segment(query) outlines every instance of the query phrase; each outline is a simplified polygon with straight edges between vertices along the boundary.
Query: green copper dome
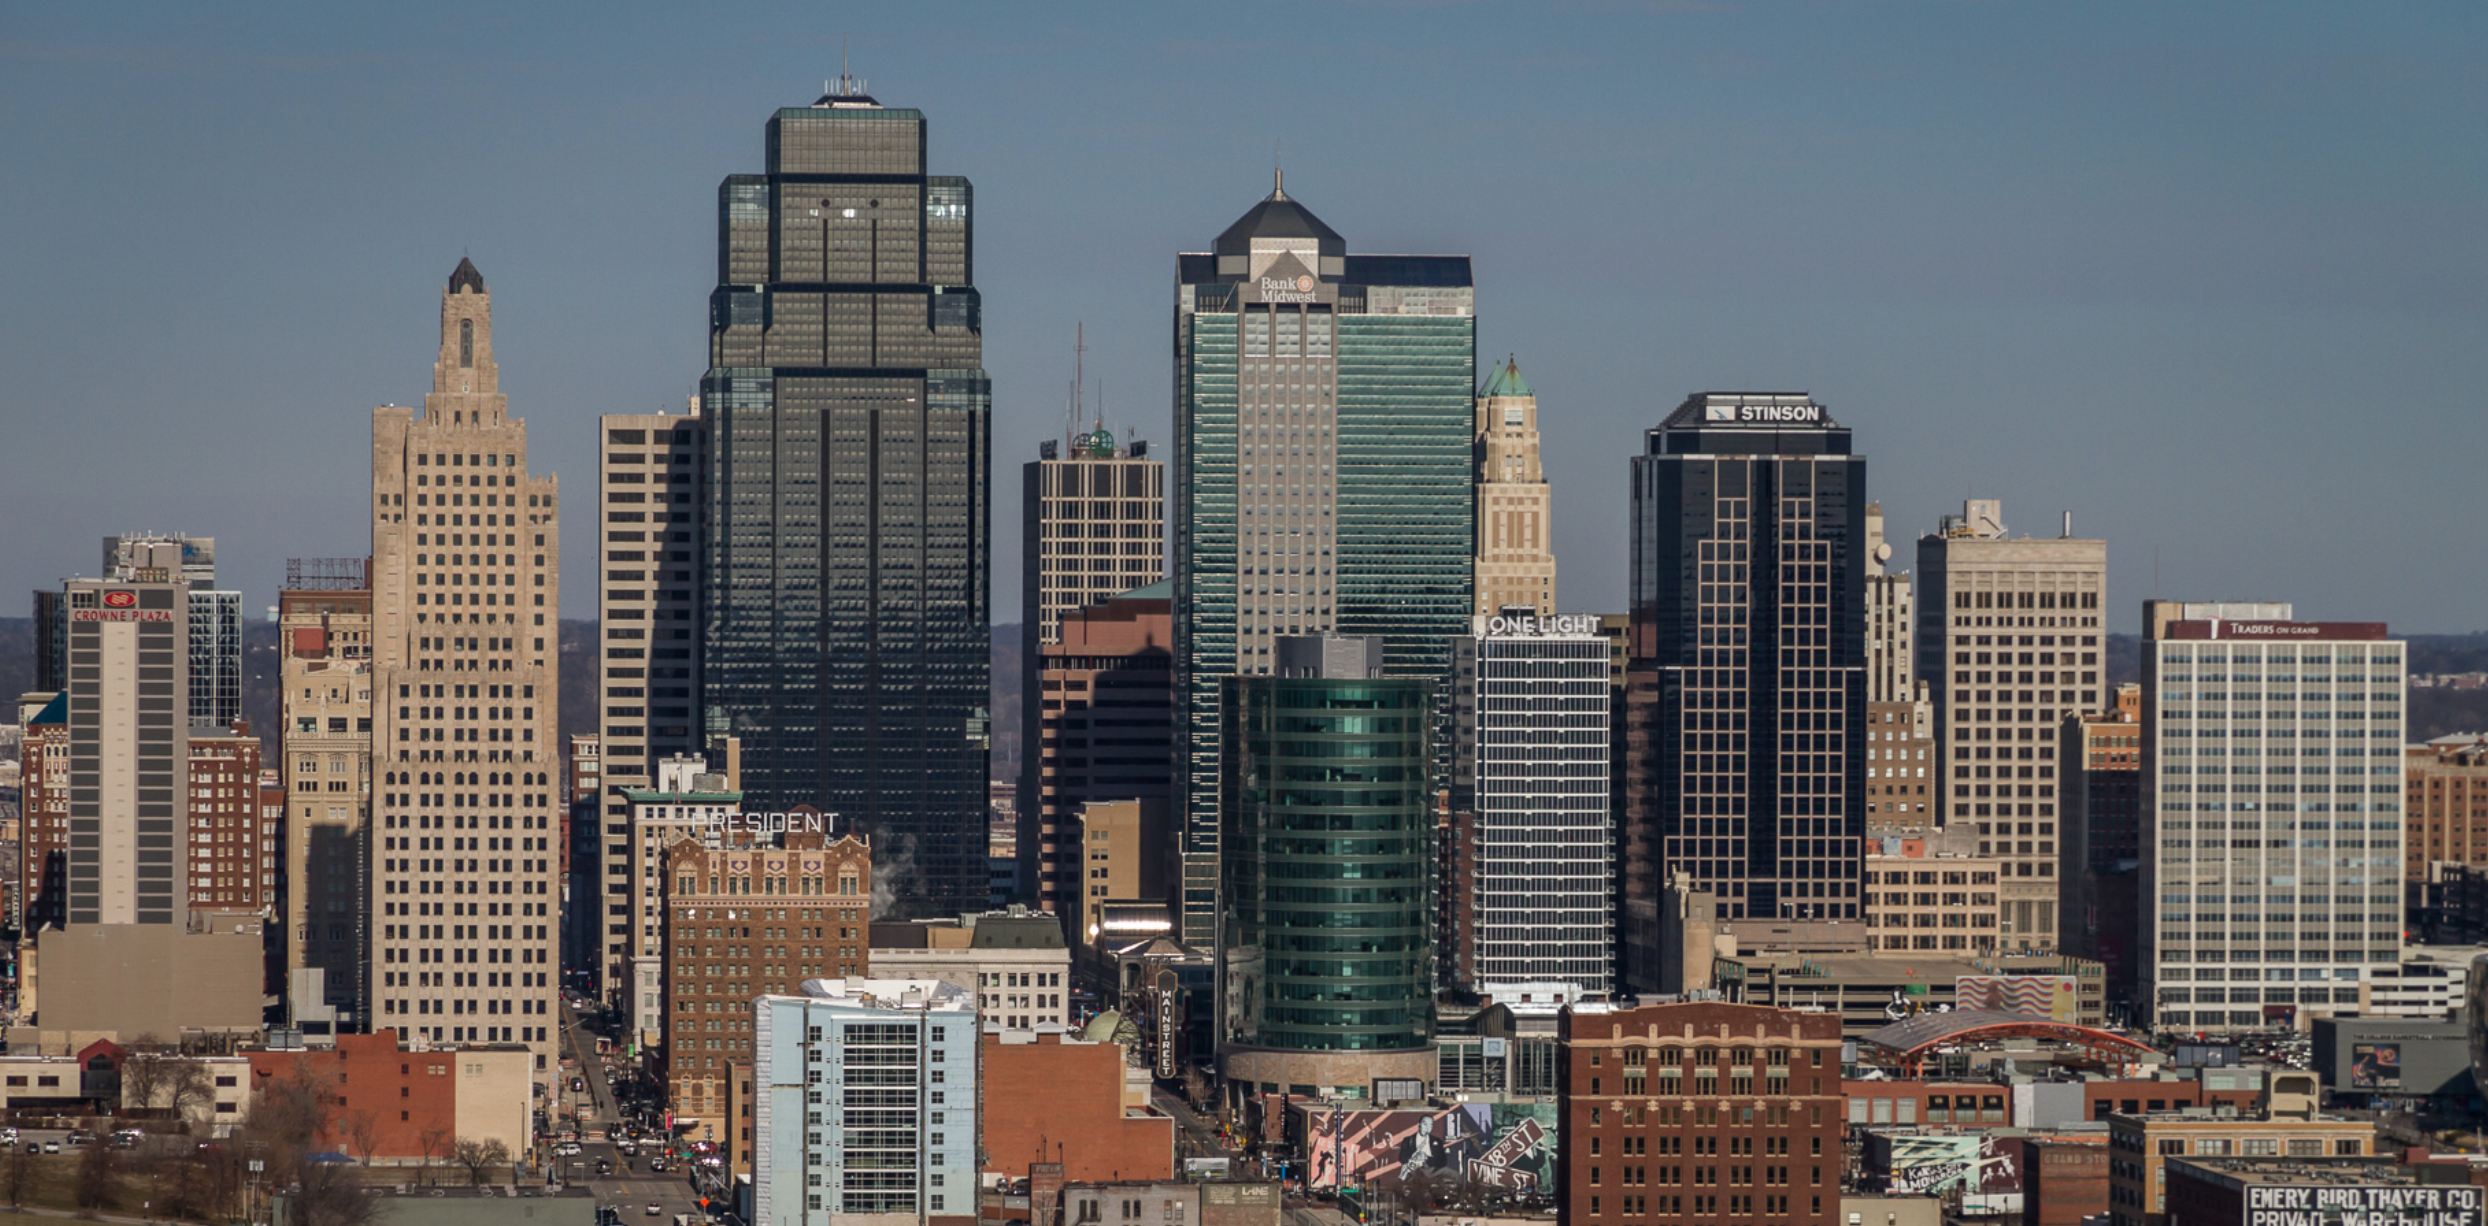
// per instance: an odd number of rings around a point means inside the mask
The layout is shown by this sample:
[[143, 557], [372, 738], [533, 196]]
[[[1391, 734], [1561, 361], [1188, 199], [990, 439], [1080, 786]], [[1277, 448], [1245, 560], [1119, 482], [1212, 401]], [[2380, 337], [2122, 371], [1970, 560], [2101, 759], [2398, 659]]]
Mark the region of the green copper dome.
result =
[[1526, 397], [1534, 395], [1529, 386], [1522, 377], [1513, 359], [1507, 356], [1506, 360], [1495, 368], [1479, 393], [1480, 397]]
[[1116, 440], [1112, 432], [1101, 425], [1083, 440], [1091, 456], [1097, 458], [1113, 458], [1116, 453]]

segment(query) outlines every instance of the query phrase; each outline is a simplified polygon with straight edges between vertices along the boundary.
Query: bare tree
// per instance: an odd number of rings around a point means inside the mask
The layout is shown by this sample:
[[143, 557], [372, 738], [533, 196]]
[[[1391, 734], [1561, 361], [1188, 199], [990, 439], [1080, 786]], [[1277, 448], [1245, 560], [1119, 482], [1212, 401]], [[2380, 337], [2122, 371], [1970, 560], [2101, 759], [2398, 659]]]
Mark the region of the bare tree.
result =
[[0, 1195], [4, 1193], [11, 1208], [19, 1207], [36, 1185], [37, 1171], [33, 1158], [19, 1145], [7, 1145], [4, 1155], [0, 1153]]
[[154, 1109], [167, 1072], [177, 1062], [177, 1055], [166, 1041], [151, 1032], [133, 1039], [119, 1064], [121, 1107], [145, 1112]]
[[292, 1075], [264, 1086], [254, 1096], [242, 1128], [244, 1137], [265, 1146], [267, 1182], [280, 1187], [297, 1181], [309, 1155], [321, 1148], [330, 1127], [335, 1101], [335, 1081], [329, 1076], [299, 1065]]
[[304, 1170], [295, 1203], [295, 1220], [299, 1226], [371, 1226], [380, 1217], [380, 1204], [372, 1190], [361, 1182], [345, 1163], [310, 1163]]
[[460, 1138], [454, 1144], [452, 1155], [455, 1162], [469, 1170], [472, 1185], [480, 1186], [491, 1169], [505, 1165], [510, 1161], [507, 1145], [497, 1138], [482, 1141]]
[[370, 1109], [357, 1109], [346, 1114], [341, 1121], [343, 1133], [364, 1166], [369, 1167], [376, 1153], [380, 1135], [377, 1113]]
[[453, 1136], [449, 1130], [435, 1126], [423, 1129], [418, 1136], [418, 1146], [422, 1160], [418, 1182], [429, 1184], [432, 1169], [436, 1161], [450, 1152]]
[[110, 1207], [116, 1183], [118, 1162], [115, 1152], [110, 1145], [98, 1143], [85, 1146], [75, 1170], [75, 1203], [78, 1208], [91, 1210]]
[[211, 1076], [205, 1066], [196, 1059], [182, 1059], [163, 1071], [162, 1096], [177, 1128], [185, 1133], [189, 1130], [191, 1113], [194, 1109], [206, 1107], [213, 1099], [213, 1086]]

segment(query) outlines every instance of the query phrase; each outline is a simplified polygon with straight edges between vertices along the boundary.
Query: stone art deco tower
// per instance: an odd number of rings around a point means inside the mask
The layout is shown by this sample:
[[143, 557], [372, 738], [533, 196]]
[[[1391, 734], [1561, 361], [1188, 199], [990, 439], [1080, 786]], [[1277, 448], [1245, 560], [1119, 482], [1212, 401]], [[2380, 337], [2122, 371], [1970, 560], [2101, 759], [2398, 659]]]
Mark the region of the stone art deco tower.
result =
[[1545, 616], [1556, 613], [1556, 562], [1551, 547], [1551, 492], [1541, 464], [1537, 398], [1509, 357], [1492, 372], [1477, 394], [1474, 614], [1492, 618], [1507, 607], [1526, 606]]
[[489, 293], [474, 265], [462, 259], [443, 294], [438, 358], [423, 409], [380, 407], [373, 415], [372, 639], [371, 1024], [420, 1035], [433, 1043], [521, 1042], [533, 1049], [540, 1095], [554, 1052], [559, 808], [556, 665], [558, 596], [557, 481], [528, 472], [526, 426], [508, 414], [493, 355]]

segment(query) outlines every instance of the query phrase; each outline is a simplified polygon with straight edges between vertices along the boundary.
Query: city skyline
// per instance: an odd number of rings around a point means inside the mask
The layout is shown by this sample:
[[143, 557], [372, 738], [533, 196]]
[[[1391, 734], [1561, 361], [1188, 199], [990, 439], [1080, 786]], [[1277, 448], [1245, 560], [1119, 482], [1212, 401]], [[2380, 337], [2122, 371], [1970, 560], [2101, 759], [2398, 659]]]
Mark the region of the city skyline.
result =
[[[1547, 452], [1569, 610], [1620, 610], [1625, 478], [1617, 457], [1675, 398], [1696, 387], [1791, 386], [1866, 421], [1890, 520], [1915, 527], [1963, 497], [2007, 497], [2034, 524], [2071, 509], [2083, 536], [2140, 541], [2172, 519], [2197, 530], [2112, 559], [2109, 631], [2133, 633], [2140, 597], [2173, 590], [2257, 599], [2288, 592], [2309, 616], [2382, 616], [2417, 633], [2475, 630], [2488, 579], [2456, 568], [2403, 567], [2360, 544], [2374, 519], [2470, 518], [2488, 495], [2458, 477], [2488, 423], [2459, 394], [2379, 396], [2376, 385], [2479, 386], [2484, 244], [2457, 221], [2476, 212], [2488, 166], [2445, 122], [2465, 109], [2450, 58], [2483, 17], [2451, 6], [2248, 20], [2238, 8], [2133, 17], [1902, 5], [1785, 23], [1752, 13], [1531, 14], [1532, 39], [1491, 92], [1464, 85], [1514, 10], [1345, 11], [1331, 43], [1267, 71], [1290, 92], [1278, 111], [1184, 127], [1145, 115], [1197, 57], [1253, 53], [1207, 21], [1174, 15], [1108, 32], [1072, 18], [997, 14], [936, 56], [903, 24], [854, 30], [855, 63], [883, 94], [943, 102], [933, 162], [974, 169], [985, 215], [979, 264], [1002, 453], [1056, 433], [1074, 323], [1084, 317], [1109, 427], [1170, 438], [1160, 253], [1261, 183], [1275, 142], [1331, 223], [1380, 249], [1472, 251], [1480, 263], [1479, 352], [1517, 354], [1553, 410]], [[435, 279], [443, 247], [467, 247], [522, 309], [543, 467], [585, 479], [596, 415], [674, 407], [697, 380], [715, 204], [701, 184], [746, 167], [750, 115], [832, 74], [837, 31], [749, 53], [736, 36], [666, 13], [578, 42], [540, 19], [295, 24], [259, 14], [151, 28], [125, 13], [28, 15], [1, 49], [0, 100], [27, 122], [0, 136], [23, 185], [80, 179], [91, 192], [7, 196], [34, 241], [9, 249], [17, 281], [55, 287], [5, 307], [0, 342], [22, 413], [47, 425], [5, 463], [6, 512], [32, 529], [0, 561], [0, 583], [31, 591], [93, 565], [80, 540], [140, 526], [217, 535], [253, 619], [273, 604], [283, 557], [352, 555], [352, 528], [324, 510], [355, 496], [356, 405], [418, 395], [417, 372], [390, 339], [424, 323], [405, 291]], [[99, 515], [71, 461], [130, 429], [162, 429], [170, 446], [112, 455], [129, 492]], [[275, 444], [332, 473], [265, 500], [247, 483], [204, 480]], [[1670, 186], [1770, 174], [1821, 188], [1760, 205]], [[171, 210], [129, 177], [171, 159], [214, 162]], [[91, 328], [107, 284], [143, 276], [154, 289], [110, 336]], [[436, 103], [405, 84], [450, 52], [468, 95]], [[686, 98], [679, 84], [731, 54], [744, 87]], [[1651, 201], [1531, 224], [1536, 199]], [[549, 184], [586, 177], [611, 201], [577, 216]], [[184, 92], [184, 123], [137, 123], [166, 87]], [[1627, 310], [1580, 290], [1619, 278], [1644, 287]], [[2373, 491], [2357, 517], [2321, 495], [2346, 478]], [[1339, 81], [1340, 56], [1379, 49], [1371, 82]], [[2242, 461], [2208, 470], [2186, 457], [2216, 449]], [[1004, 553], [991, 578], [1009, 592], [1018, 560]], [[1009, 504], [994, 510], [998, 540], [1017, 531]], [[2360, 430], [2324, 431], [2353, 404]], [[2348, 54], [2358, 83], [2320, 67]], [[133, 156], [95, 158], [108, 135]], [[1739, 84], [1770, 76], [1767, 104]]]

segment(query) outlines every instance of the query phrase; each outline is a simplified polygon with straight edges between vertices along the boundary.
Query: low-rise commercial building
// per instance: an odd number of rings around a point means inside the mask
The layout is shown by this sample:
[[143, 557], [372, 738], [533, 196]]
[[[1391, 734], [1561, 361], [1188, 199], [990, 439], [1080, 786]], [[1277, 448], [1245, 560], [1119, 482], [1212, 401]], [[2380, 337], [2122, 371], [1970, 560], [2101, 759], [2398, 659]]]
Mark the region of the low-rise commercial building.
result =
[[2462, 1110], [2474, 1096], [2468, 1024], [2460, 1020], [2377, 1017], [2336, 1017], [2314, 1022], [2311, 1058], [2324, 1087], [2340, 1101], [2353, 1102], [2369, 1099], [2433, 1098]]
[[[2166, 1162], [2173, 1158], [2282, 1157], [2304, 1159], [2365, 1157], [2378, 1153], [2374, 1123], [2319, 1115], [2316, 1110], [2316, 1079], [2312, 1073], [2292, 1072], [2274, 1074], [2261, 1111], [2250, 1116], [2201, 1112], [2176, 1112], [2110, 1116], [2110, 1220], [2113, 1226], [2181, 1226], [2171, 1221]], [[2190, 1216], [2181, 1225], [2195, 1226]]]
[[2171, 1158], [2166, 1163], [2168, 1220], [2188, 1226], [2324, 1226], [2334, 1223], [2386, 1223], [2437, 1226], [2479, 1226], [2483, 1219], [2483, 1189], [2471, 1183], [2444, 1181], [2444, 1172], [2422, 1165], [2403, 1165], [2382, 1157], [2206, 1157]]
[[1032, 1164], [1058, 1163], [1066, 1180], [1172, 1180], [1175, 1176], [1175, 1120], [1149, 1107], [1150, 1070], [1132, 1064], [1126, 1047], [1108, 1039], [1070, 1033], [1051, 1023], [1031, 1029], [1009, 1029], [987, 1020], [981, 1033], [979, 1075], [984, 1104], [982, 1176], [1030, 1179]]
[[513, 1155], [525, 1155], [532, 1141], [531, 1052], [521, 1043], [444, 1046], [405, 1042], [394, 1029], [375, 1033], [337, 1035], [334, 1048], [244, 1050], [249, 1096], [257, 1097], [291, 1084], [311, 1088], [319, 1098], [334, 1100], [317, 1147], [346, 1154], [370, 1166], [446, 1163], [451, 1141], [500, 1142]]
[[1985, 954], [1998, 948], [2000, 927], [1999, 880], [2004, 862], [1994, 857], [1958, 854], [1942, 850], [1944, 840], [1939, 833], [1894, 832], [1867, 838], [1864, 877], [1864, 915], [1870, 950], [1882, 952]]
[[[1863, 955], [1786, 952], [1715, 958], [1712, 973], [1715, 986], [1729, 1001], [1774, 1007], [1817, 1010], [1838, 1016], [1846, 1032], [1855, 1036], [1912, 1014], [1952, 1008], [1998, 1007], [2032, 996], [2051, 1002], [2067, 1002], [2062, 1020], [2095, 1027], [2104, 1021], [2104, 1003], [2100, 963], [2055, 954], [2002, 954], [1981, 958], [1940, 953], [1929, 955], [1882, 953]], [[1960, 994], [1965, 985], [1972, 995], [1965, 1001]]]
[[1070, 952], [1058, 919], [1015, 905], [1000, 911], [945, 919], [874, 923], [870, 926], [874, 972], [883, 977], [938, 980], [972, 994], [981, 1014], [1005, 1027], [1024, 1029], [1047, 1023], [1071, 1025]]

